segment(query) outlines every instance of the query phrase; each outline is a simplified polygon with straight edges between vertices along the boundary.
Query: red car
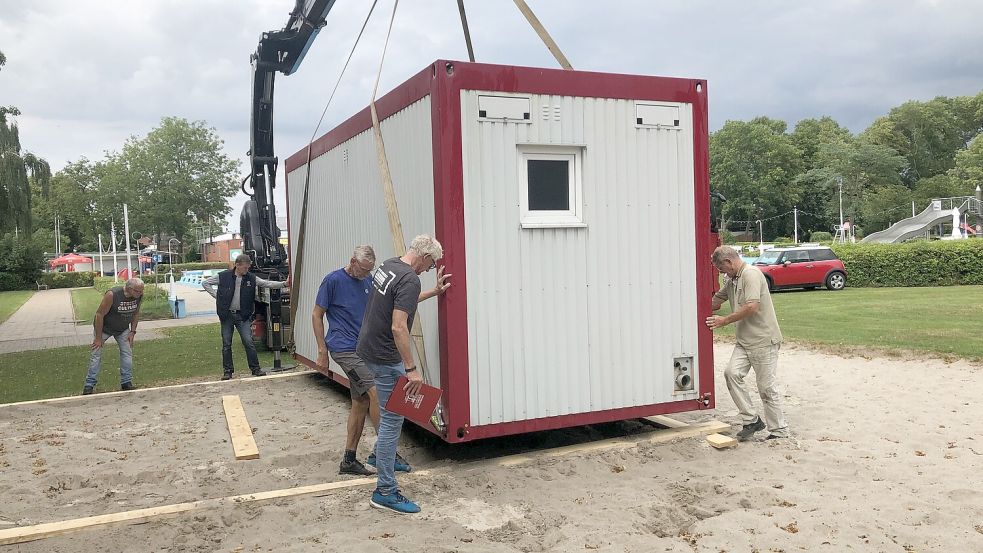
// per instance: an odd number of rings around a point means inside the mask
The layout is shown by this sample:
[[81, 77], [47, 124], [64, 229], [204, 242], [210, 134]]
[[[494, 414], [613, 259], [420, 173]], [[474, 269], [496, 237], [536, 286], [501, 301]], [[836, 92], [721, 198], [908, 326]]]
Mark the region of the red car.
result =
[[801, 246], [792, 248], [777, 248], [764, 251], [753, 263], [766, 276], [771, 290], [790, 288], [816, 288], [824, 285], [830, 290], [840, 290], [845, 287], [847, 275], [845, 266], [830, 248]]

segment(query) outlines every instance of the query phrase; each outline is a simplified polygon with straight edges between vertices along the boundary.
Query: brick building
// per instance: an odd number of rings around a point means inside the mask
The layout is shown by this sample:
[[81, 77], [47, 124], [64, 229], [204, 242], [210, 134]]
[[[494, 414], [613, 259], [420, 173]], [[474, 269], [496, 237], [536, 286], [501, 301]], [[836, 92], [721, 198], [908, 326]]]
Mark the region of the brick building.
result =
[[242, 241], [240, 235], [236, 233], [228, 233], [219, 235], [201, 241], [201, 260], [204, 262], [230, 262], [238, 255], [242, 253]]

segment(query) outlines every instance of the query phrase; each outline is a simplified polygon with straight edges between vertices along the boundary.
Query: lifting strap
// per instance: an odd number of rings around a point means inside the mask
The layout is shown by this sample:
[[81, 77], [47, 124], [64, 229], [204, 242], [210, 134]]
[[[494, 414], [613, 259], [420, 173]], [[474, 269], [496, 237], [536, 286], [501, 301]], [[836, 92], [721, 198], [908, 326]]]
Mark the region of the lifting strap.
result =
[[[395, 253], [400, 257], [405, 254], [405, 242], [398, 209], [394, 192], [394, 188], [375, 102], [382, 69], [398, 4], [396, 0], [394, 6], [385, 43], [370, 102], [370, 109], [375, 140], [378, 164], [381, 176], [389, 224]], [[424, 336], [418, 313], [413, 322], [411, 332], [420, 366], [423, 379], [427, 384], [432, 384], [425, 349]]]
[[547, 47], [564, 70], [572, 70], [573, 68], [558, 46], [526, 3], [525, 0], [514, 0], [514, 2]]
[[[307, 212], [309, 194], [312, 156], [312, 145], [322, 122], [338, 88], [356, 48], [362, 36], [378, 0], [374, 0], [353, 45], [346, 61], [336, 82], [308, 144], [307, 151], [306, 170], [301, 207], [299, 227], [296, 246], [296, 258], [293, 265], [291, 286], [296, 290], [300, 290], [300, 284], [302, 276], [303, 258], [306, 232]], [[292, 296], [290, 323], [296, 329], [296, 314], [299, 303], [298, 298]], [[291, 335], [291, 345], [295, 345], [295, 337]]]
[[470, 34], [464, 4], [464, 0], [457, 0], [464, 35], [468, 52], [470, 62], [475, 62], [475, 58]]

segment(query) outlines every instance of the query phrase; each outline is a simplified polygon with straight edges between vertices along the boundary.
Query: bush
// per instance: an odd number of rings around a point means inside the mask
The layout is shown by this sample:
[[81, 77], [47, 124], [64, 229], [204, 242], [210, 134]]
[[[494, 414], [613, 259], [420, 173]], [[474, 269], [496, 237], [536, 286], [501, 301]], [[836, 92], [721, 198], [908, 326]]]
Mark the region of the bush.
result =
[[46, 272], [38, 279], [41, 284], [46, 284], [50, 289], [63, 288], [88, 287], [93, 286], [93, 281], [98, 272]]
[[822, 231], [816, 231], [811, 233], [809, 241], [812, 242], [831, 242], [833, 238], [832, 234], [828, 232]]
[[791, 237], [787, 237], [781, 236], [782, 237], [778, 237], [774, 238], [772, 242], [776, 244], [792, 244], [794, 243], [792, 238]]
[[162, 263], [157, 265], [155, 268], [155, 272], [161, 274], [169, 272], [172, 267], [176, 274], [188, 270], [219, 269], [228, 269], [232, 266], [231, 262], [202, 262], [200, 263], [183, 263], [171, 265]]
[[22, 290], [32, 287], [32, 283], [25, 281], [21, 276], [7, 272], [0, 272], [0, 291]]
[[0, 278], [0, 290], [11, 290], [33, 288], [35, 280], [40, 276], [44, 263], [42, 251], [38, 248], [28, 239], [19, 239], [8, 233], [0, 239], [0, 275], [5, 275]]
[[721, 230], [719, 234], [721, 242], [721, 244], [726, 245], [731, 245], [736, 244], [736, 240], [734, 235], [732, 232], [725, 230]]
[[900, 244], [854, 244], [834, 245], [833, 249], [843, 262], [847, 271], [849, 284], [854, 287], [904, 287], [970, 285], [983, 284], [983, 240], [972, 239], [951, 241], [919, 241]]
[[[164, 288], [159, 287], [154, 285], [154, 280], [153, 276], [148, 277], [145, 275], [141, 277], [137, 277], [144, 281], [145, 285], [143, 297], [145, 301], [155, 299], [159, 297], [166, 299], [168, 291]], [[123, 281], [114, 282], [112, 277], [96, 277], [94, 281], [93, 286], [96, 290], [103, 294], [113, 288], [123, 286]]]

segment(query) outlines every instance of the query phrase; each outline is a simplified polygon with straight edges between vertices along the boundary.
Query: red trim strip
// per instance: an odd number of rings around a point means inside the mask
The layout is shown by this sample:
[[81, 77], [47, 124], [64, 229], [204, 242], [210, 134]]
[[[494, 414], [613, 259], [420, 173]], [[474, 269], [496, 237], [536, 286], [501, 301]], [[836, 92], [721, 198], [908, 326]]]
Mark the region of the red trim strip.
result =
[[695, 410], [698, 409], [696, 400], [681, 401], [568, 415], [472, 427], [468, 429], [463, 439], [459, 439], [456, 435], [447, 437], [447, 442], [459, 442], [538, 431], [601, 423]]

